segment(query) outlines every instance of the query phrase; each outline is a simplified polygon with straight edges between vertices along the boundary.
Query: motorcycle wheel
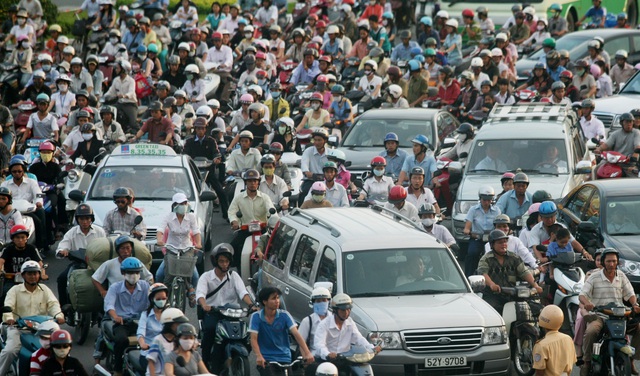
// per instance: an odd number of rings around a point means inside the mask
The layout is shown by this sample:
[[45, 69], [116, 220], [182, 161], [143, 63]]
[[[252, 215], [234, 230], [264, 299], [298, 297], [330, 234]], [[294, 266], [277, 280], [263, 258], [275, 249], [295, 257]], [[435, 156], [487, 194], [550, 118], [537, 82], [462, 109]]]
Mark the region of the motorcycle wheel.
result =
[[620, 352], [618, 352], [615, 357], [614, 365], [615, 369], [614, 368], [615, 375], [622, 376], [631, 376], [631, 362], [630, 357]]
[[519, 340], [519, 347], [518, 342], [514, 335], [512, 343], [512, 360], [516, 373], [520, 376], [531, 376], [535, 371], [533, 368], [533, 347], [537, 339], [535, 336], [530, 333], [522, 333], [522, 334]]
[[170, 293], [169, 303], [171, 307], [177, 308], [184, 312], [185, 312], [185, 305], [186, 303], [185, 298], [186, 292], [185, 283], [177, 279], [179, 278], [174, 278], [171, 284]]
[[76, 324], [74, 336], [78, 345], [83, 345], [87, 339], [91, 325], [91, 313], [78, 313], [78, 320]]
[[[577, 305], [565, 303], [565, 307], [563, 307], [564, 315], [564, 320], [562, 330], [565, 333], [573, 337], [575, 333], [575, 322], [578, 312], [579, 307]], [[570, 319], [569, 314], [570, 314], [572, 319]]]
[[251, 370], [249, 361], [247, 357], [240, 356], [236, 355], [236, 356], [232, 358], [231, 363], [228, 374], [230, 376], [251, 376]]

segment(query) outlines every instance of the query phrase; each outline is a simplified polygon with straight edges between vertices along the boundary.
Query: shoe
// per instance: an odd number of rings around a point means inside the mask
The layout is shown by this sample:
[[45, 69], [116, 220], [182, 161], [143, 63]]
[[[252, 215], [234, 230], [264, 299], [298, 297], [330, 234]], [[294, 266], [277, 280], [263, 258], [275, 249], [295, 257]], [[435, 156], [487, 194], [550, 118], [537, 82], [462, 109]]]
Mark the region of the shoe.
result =
[[189, 305], [192, 309], [193, 308], [196, 306], [195, 291], [193, 291], [188, 294], [189, 299]]
[[577, 359], [576, 366], [580, 367], [584, 364], [584, 360], [583, 360], [582, 356], [578, 356]]

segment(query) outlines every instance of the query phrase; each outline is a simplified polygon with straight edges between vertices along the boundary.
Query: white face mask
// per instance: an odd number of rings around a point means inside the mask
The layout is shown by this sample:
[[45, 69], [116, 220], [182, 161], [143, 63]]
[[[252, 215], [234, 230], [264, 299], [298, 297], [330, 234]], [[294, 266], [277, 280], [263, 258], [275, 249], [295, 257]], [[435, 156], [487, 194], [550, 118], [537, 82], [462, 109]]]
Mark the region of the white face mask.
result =
[[428, 227], [432, 227], [435, 223], [435, 219], [433, 218], [424, 218], [426, 219], [422, 219], [422, 222], [423, 226]]
[[19, 18], [18, 20], [18, 24], [20, 25], [24, 25], [26, 23], [26, 19], [22, 18]]
[[48, 64], [44, 65], [42, 65], [42, 70], [45, 72], [49, 72], [51, 70], [52, 66]]
[[50, 346], [50, 339], [44, 339], [40, 338], [39, 340], [41, 348], [48, 349]]
[[62, 92], [66, 92], [68, 89], [68, 85], [66, 84], [58, 84], [58, 89]]
[[85, 141], [88, 141], [92, 139], [93, 138], [93, 134], [91, 134], [83, 133], [82, 136]]
[[118, 38], [110, 38], [109, 40], [112, 45], [116, 45], [118, 42]]
[[192, 339], [180, 339], [179, 341], [180, 345], [184, 351], [188, 351], [192, 349], [194, 345], [195, 341]]
[[384, 175], [385, 171], [384, 169], [380, 170], [378, 169], [374, 169], [373, 171], [375, 176], [378, 176], [379, 177]]
[[156, 307], [160, 309], [165, 307], [166, 305], [167, 300], [165, 299], [161, 300], [154, 300], [154, 304]]
[[325, 196], [323, 195], [312, 195], [312, 200], [316, 202], [317, 203], [319, 203], [323, 201]]
[[187, 213], [188, 205], [177, 205], [174, 210], [176, 214], [180, 214], [183, 215]]
[[70, 351], [70, 348], [65, 348], [57, 349], [59, 348], [55, 348], [53, 349], [56, 356], [56, 357], [61, 358], [66, 358], [68, 355]]
[[333, 98], [335, 102], [339, 102], [338, 103], [342, 101], [342, 96], [334, 96]]
[[320, 108], [320, 104], [318, 103], [312, 103], [311, 106], [313, 110], [318, 110]]
[[544, 30], [544, 26], [542, 25], [538, 25], [537, 28], [538, 31], [540, 31]]
[[140, 275], [139, 273], [136, 273], [132, 274], [125, 274], [125, 280], [131, 285], [135, 285], [140, 279]]

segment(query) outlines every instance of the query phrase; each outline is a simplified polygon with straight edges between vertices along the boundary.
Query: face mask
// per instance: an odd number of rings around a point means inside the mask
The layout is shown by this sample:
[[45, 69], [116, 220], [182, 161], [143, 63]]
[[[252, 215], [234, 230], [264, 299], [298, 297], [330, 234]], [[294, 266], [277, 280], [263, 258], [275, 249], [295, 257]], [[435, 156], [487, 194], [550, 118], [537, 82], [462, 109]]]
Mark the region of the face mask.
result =
[[40, 156], [41, 160], [45, 163], [47, 163], [51, 161], [53, 157], [53, 153], [41, 153]]
[[88, 141], [92, 139], [93, 138], [93, 134], [89, 134], [83, 133], [82, 136], [85, 141]]
[[59, 84], [57, 85], [59, 90], [59, 91], [64, 92], [66, 92], [68, 89], [68, 85], [66, 84]]
[[125, 276], [125, 280], [131, 285], [135, 285], [140, 279], [140, 274], [138, 273], [134, 273], [136, 274], [126, 274]]
[[460, 142], [462, 143], [466, 141], [467, 137], [467, 135], [465, 134], [458, 134], [456, 137], [459, 141]]
[[275, 171], [275, 168], [262, 168], [264, 175], [269, 176], [273, 176]]
[[280, 98], [281, 92], [277, 91], [273, 91], [275, 92], [270, 92], [271, 95], [273, 99], [277, 99], [276, 100]]
[[319, 203], [323, 201], [325, 196], [323, 195], [312, 195], [312, 199], [314, 202]]
[[334, 96], [333, 99], [336, 102], [341, 102], [342, 100], [342, 96]]
[[154, 300], [154, 304], [157, 308], [161, 309], [165, 307], [166, 305], [167, 300], [165, 299], [161, 300]]
[[320, 316], [324, 316], [327, 314], [329, 302], [325, 302], [317, 302], [313, 303], [313, 312]]
[[50, 339], [45, 340], [41, 338], [39, 340], [41, 348], [48, 349], [50, 346]]
[[112, 45], [116, 45], [118, 43], [118, 39], [116, 38], [110, 38], [109, 40]]
[[576, 74], [580, 76], [584, 75], [586, 71], [583, 69], [578, 69], [577, 71], [576, 69]]
[[318, 110], [320, 108], [320, 104], [318, 103], [315, 103], [311, 104], [312, 109], [314, 110]]
[[373, 171], [375, 176], [378, 176], [379, 177], [384, 175], [385, 171], [384, 169], [380, 170], [378, 169], [374, 169]]
[[61, 349], [55, 348], [53, 349], [56, 356], [56, 357], [61, 358], [66, 358], [68, 355], [70, 351], [70, 348], [63, 348]]
[[147, 55], [145, 54], [137, 54], [138, 58], [140, 58], [142, 60], [146, 59]]
[[192, 339], [180, 339], [179, 341], [180, 345], [184, 351], [188, 351], [192, 349], [195, 341]]
[[372, 74], [372, 71], [370, 70], [364, 70], [364, 74], [368, 76], [368, 75]]
[[22, 18], [19, 18], [18, 21], [19, 25], [24, 25], [26, 23], [26, 19]]
[[278, 126], [278, 133], [282, 135], [286, 134], [287, 130], [288, 127], [284, 126], [280, 126], [279, 128]]
[[174, 210], [176, 214], [180, 214], [183, 215], [187, 213], [187, 211], [188, 205], [177, 205]]
[[187, 74], [186, 77], [188, 81], [193, 80], [194, 77], [193, 74]]
[[245, 33], [244, 35], [246, 39], [251, 39], [253, 34], [251, 33]]
[[50, 71], [52, 67], [52, 66], [48, 64], [46, 65], [42, 65], [42, 67], [43, 71], [48, 72]]
[[422, 219], [422, 222], [423, 226], [428, 227], [432, 227], [435, 223], [435, 219], [433, 218], [424, 218], [426, 219]]
[[264, 86], [265, 82], [266, 84], [266, 79], [259, 79], [258, 81], [258, 85], [263, 86]]
[[540, 31], [544, 30], [544, 26], [542, 25], [538, 25], [537, 28], [538, 31]]

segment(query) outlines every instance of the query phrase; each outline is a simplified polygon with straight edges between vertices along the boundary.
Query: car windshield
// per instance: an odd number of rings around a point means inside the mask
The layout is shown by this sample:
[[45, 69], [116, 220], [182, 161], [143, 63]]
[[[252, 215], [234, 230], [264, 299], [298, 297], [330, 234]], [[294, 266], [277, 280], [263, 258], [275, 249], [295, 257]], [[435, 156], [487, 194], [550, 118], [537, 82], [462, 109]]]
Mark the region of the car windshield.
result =
[[[569, 33], [556, 41], [556, 51], [565, 50], [569, 51], [570, 56], [582, 56], [586, 53], [587, 49], [587, 43], [594, 38], [583, 34], [574, 35]], [[543, 51], [542, 47], [528, 56], [528, 59], [533, 60], [538, 60], [544, 54], [544, 50]]]
[[537, 139], [530, 140], [522, 139], [505, 139], [503, 140], [480, 140], [476, 142], [467, 163], [467, 172], [483, 174], [501, 174], [507, 171], [514, 171], [520, 168], [523, 172], [537, 174], [568, 174], [567, 153], [563, 140]]
[[432, 138], [433, 130], [432, 122], [428, 120], [400, 119], [361, 119], [354, 124], [353, 127], [344, 140], [342, 146], [347, 147], [363, 146], [384, 148], [384, 138], [387, 133], [392, 132], [398, 134], [401, 148], [412, 148], [411, 140], [415, 138], [416, 135], [421, 134], [425, 135], [430, 139]]
[[640, 75], [635, 75], [626, 83], [620, 92], [620, 94], [640, 94]]
[[626, 236], [631, 236], [640, 235], [640, 227], [636, 224], [640, 222], [640, 199], [633, 197], [626, 198], [618, 197], [613, 197], [606, 202], [606, 219], [607, 233], [611, 235]]
[[395, 249], [391, 250], [382, 250], [360, 251], [343, 254], [344, 287], [346, 293], [353, 297], [376, 296], [393, 296], [467, 292], [467, 287], [463, 276], [458, 269], [454, 260], [449, 252], [445, 249], [412, 249], [402, 250]]
[[164, 201], [171, 200], [174, 194], [180, 192], [185, 194], [190, 201], [195, 200], [193, 189], [189, 183], [190, 179], [185, 169], [178, 167], [134, 166], [109, 166], [103, 168], [98, 172], [91, 190], [88, 195], [88, 200], [112, 200], [112, 195], [115, 189], [119, 187], [127, 187], [133, 189], [136, 200], [155, 200]]

